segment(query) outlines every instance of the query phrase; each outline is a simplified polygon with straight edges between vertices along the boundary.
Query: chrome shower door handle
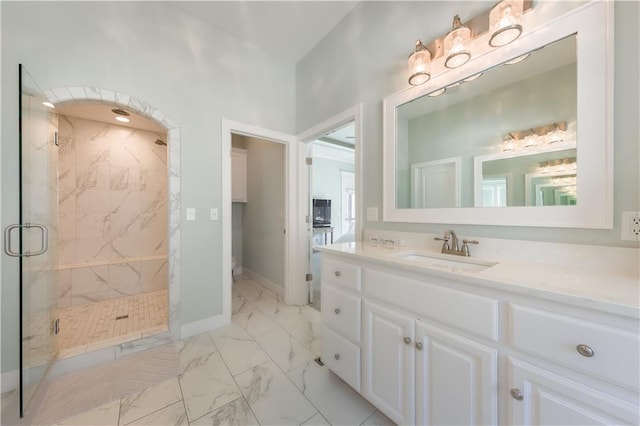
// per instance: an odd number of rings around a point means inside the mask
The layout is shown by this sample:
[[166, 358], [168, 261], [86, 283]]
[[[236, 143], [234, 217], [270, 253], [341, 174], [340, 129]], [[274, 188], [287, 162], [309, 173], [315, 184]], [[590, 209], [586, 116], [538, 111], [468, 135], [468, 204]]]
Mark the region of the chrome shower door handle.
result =
[[[25, 224], [15, 224], [7, 226], [4, 231], [4, 252], [8, 255], [14, 257], [28, 257], [42, 255], [48, 250], [48, 231], [45, 225], [27, 223]], [[35, 228], [41, 231], [41, 249], [33, 253], [28, 251], [24, 253], [20, 252], [16, 252], [11, 249], [11, 232], [15, 229], [20, 229], [23, 228]]]

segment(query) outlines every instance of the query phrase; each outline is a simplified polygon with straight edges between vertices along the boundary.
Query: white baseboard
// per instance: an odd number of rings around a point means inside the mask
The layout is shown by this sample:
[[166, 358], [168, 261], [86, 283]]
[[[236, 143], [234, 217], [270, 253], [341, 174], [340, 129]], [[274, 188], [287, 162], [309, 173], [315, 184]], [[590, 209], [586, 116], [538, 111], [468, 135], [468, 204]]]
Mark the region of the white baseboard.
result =
[[12, 370], [1, 373], [1, 393], [3, 393], [14, 390], [18, 389], [19, 377], [19, 370], [15, 369], [17, 370]]
[[256, 273], [245, 267], [243, 269], [243, 274], [253, 280], [267, 288], [271, 291], [284, 298], [284, 287], [275, 283], [264, 277]]
[[231, 320], [229, 316], [223, 314], [188, 323], [181, 326], [181, 340], [198, 334], [216, 329], [224, 326], [230, 324]]

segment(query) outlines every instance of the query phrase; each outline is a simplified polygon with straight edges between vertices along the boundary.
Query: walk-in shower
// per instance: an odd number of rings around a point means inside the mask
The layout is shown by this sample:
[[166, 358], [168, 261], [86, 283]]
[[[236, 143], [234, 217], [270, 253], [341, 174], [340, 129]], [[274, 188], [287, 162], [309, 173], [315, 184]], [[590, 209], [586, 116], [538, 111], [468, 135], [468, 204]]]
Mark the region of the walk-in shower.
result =
[[[168, 329], [168, 276], [167, 265], [168, 243], [168, 193], [166, 132], [160, 126], [122, 108], [111, 109], [106, 105], [57, 105], [58, 125], [58, 270], [56, 294], [57, 316], [60, 320], [59, 357], [74, 355], [136, 339]], [[116, 120], [123, 117], [130, 121]]]

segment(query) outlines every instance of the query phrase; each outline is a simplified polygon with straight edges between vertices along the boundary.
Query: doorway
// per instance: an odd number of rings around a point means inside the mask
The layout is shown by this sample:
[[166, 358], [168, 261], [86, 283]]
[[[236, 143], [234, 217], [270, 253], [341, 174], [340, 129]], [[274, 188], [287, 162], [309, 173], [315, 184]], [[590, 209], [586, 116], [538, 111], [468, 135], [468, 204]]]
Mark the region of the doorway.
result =
[[320, 311], [321, 301], [320, 281], [321, 283], [320, 253], [316, 247], [324, 245], [355, 241], [355, 201], [356, 197], [355, 184], [355, 126], [353, 121], [340, 127], [315, 140], [309, 144], [309, 175], [311, 204], [309, 212], [312, 219], [311, 235], [309, 252], [312, 275], [308, 292], [310, 305]]
[[267, 288], [282, 298], [284, 297], [286, 227], [284, 215], [286, 204], [285, 144], [254, 137], [237, 134], [232, 134], [232, 264], [233, 288], [241, 293], [255, 289], [246, 285], [245, 281], [253, 281]]
[[[362, 240], [360, 181], [361, 165], [360, 154], [362, 105], [358, 105], [308, 130], [298, 137], [303, 146], [299, 163], [305, 165], [300, 174], [300, 210], [306, 218], [300, 225], [300, 247], [304, 247], [301, 254], [301, 263], [306, 266], [306, 302], [319, 311], [322, 305], [321, 286], [321, 254], [317, 249], [318, 245], [346, 243]], [[314, 200], [318, 203], [331, 204], [330, 220], [315, 220]]]

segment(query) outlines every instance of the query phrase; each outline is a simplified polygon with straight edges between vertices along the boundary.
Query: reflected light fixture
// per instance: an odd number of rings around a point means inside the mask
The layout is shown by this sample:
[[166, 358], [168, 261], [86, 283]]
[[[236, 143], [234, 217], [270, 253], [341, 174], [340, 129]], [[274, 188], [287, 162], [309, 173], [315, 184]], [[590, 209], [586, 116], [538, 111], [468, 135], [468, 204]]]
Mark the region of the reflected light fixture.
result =
[[524, 54], [515, 58], [505, 62], [506, 65], [511, 65], [516, 64], [523, 61], [529, 57], [531, 53], [530, 52], [525, 54]]
[[417, 40], [415, 46], [415, 50], [409, 57], [408, 61], [409, 77], [408, 81], [410, 85], [415, 86], [426, 83], [431, 77], [430, 73], [431, 53], [421, 41], [422, 40]]
[[475, 80], [483, 75], [483, 72], [479, 72], [466, 78], [461, 81], [466, 82], [470, 82]]
[[55, 107], [52, 103], [48, 101], [44, 101], [43, 103], [42, 101], [42, 105], [43, 105], [49, 108], [55, 108]]
[[522, 0], [504, 0], [499, 3], [491, 10], [489, 20], [490, 30], [491, 36], [489, 42], [490, 46], [497, 47], [504, 46], [514, 41], [522, 34], [523, 28], [521, 24], [521, 19], [523, 12], [523, 4]]
[[453, 29], [444, 37], [444, 49], [446, 57], [445, 63], [445, 67], [450, 68], [456, 68], [465, 64], [472, 57], [469, 49], [470, 35], [470, 29], [462, 24], [459, 15], [455, 15], [453, 19]]
[[437, 90], [427, 94], [428, 97], [436, 97], [441, 95], [445, 93], [446, 92], [446, 88], [444, 87]]
[[122, 116], [116, 116], [115, 118], [117, 121], [127, 123], [131, 121], [127, 118]]
[[516, 150], [517, 146], [516, 140], [515, 140], [511, 134], [510, 134], [504, 139], [503, 144], [502, 152], [511, 152]]

